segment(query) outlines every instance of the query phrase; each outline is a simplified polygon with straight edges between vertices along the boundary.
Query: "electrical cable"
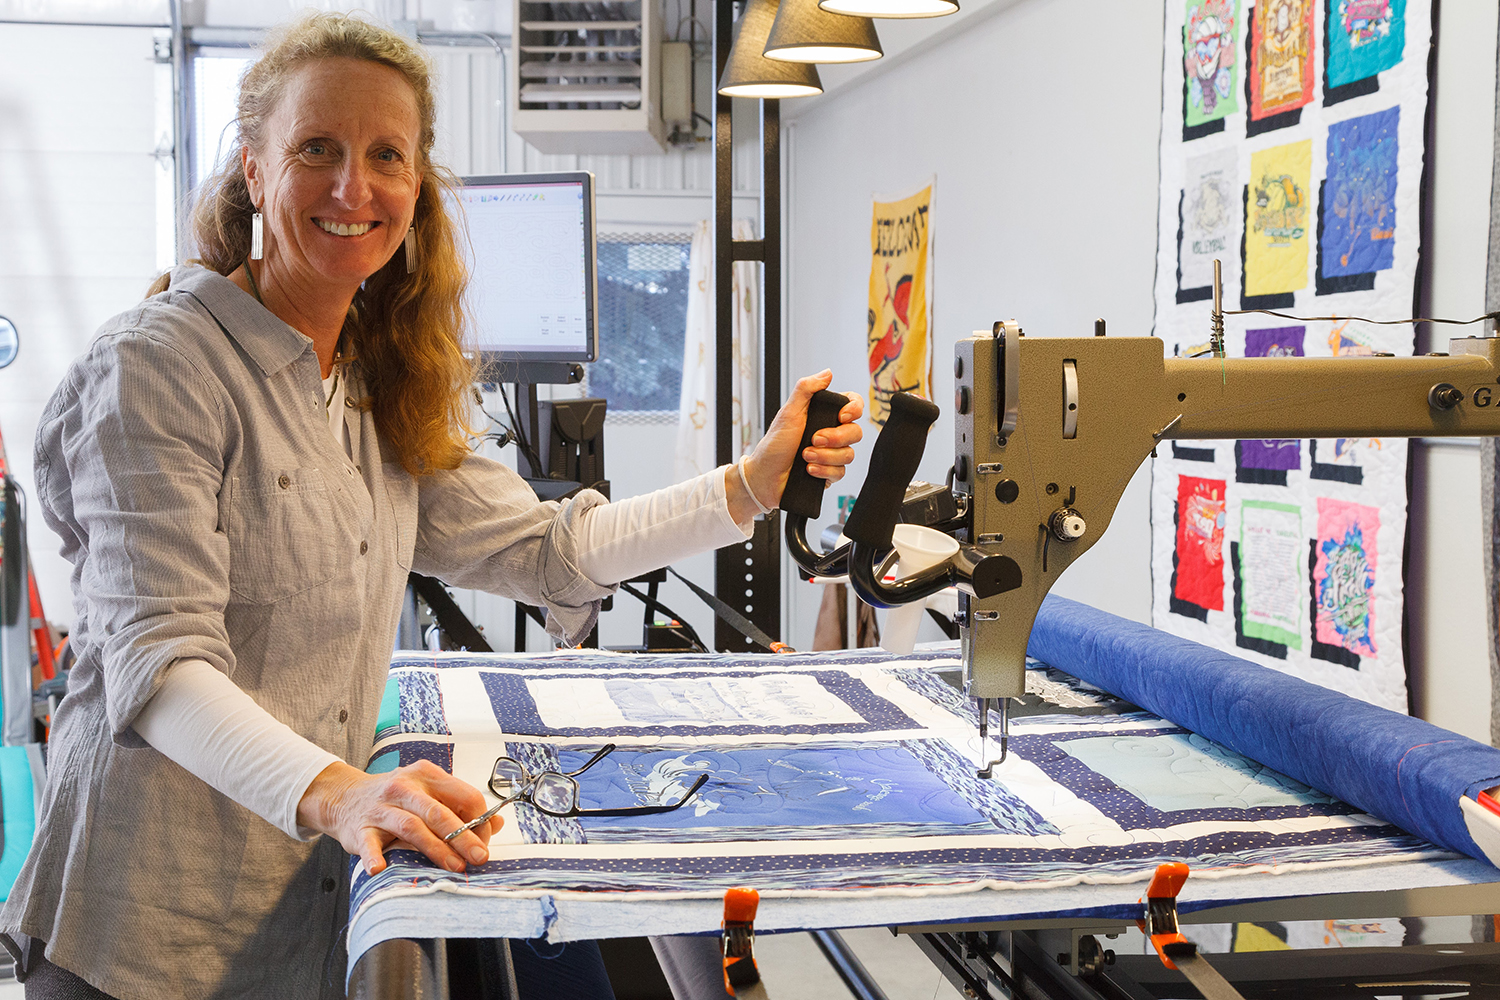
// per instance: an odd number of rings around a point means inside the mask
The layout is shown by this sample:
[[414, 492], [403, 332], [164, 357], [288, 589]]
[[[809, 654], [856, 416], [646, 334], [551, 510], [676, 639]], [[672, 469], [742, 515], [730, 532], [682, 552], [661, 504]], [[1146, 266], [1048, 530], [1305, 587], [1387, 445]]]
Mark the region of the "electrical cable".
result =
[[[517, 444], [526, 456], [533, 470], [540, 476], [545, 466], [540, 457], [522, 430], [522, 425], [517, 416], [502, 384], [498, 392], [505, 407], [506, 412], [511, 422], [511, 431], [515, 438]], [[516, 408], [520, 406], [518, 398]], [[519, 393], [519, 383], [516, 389]]]
[[771, 652], [796, 652], [793, 648], [773, 638], [717, 596], [701, 587], [668, 565], [665, 570], [683, 583], [715, 611], [716, 615], [747, 638]]
[[474, 386], [473, 393], [476, 406], [492, 425], [499, 428], [499, 434], [488, 429], [483, 433], [475, 436], [471, 451], [477, 451], [485, 441], [494, 441], [497, 447], [502, 449], [512, 443], [517, 437], [514, 430], [485, 408], [482, 395], [478, 388]]
[[1470, 320], [1457, 320], [1441, 318], [1420, 317], [1398, 320], [1376, 320], [1354, 316], [1334, 316], [1302, 317], [1282, 312], [1265, 309], [1241, 309], [1239, 310], [1223, 310], [1223, 315], [1243, 315], [1255, 313], [1302, 322], [1333, 322], [1348, 321], [1365, 323], [1375, 325], [1405, 325], [1419, 323], [1428, 323], [1458, 325], [1467, 325], [1500, 318], [1500, 311], [1487, 313]]
[[670, 630], [675, 634], [690, 641], [694, 646], [693, 652], [711, 652], [693, 627], [687, 623], [685, 618], [659, 601], [627, 583], [621, 582], [620, 588], [643, 602], [650, 610], [664, 615], [677, 624]]

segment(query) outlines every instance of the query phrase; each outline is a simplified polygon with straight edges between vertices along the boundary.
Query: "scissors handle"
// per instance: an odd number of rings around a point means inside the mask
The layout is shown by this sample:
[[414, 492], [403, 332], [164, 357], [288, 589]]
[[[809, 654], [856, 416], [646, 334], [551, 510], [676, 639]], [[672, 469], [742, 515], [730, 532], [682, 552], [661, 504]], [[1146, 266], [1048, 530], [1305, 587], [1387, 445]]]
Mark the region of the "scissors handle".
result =
[[464, 832], [472, 829], [494, 817], [503, 807], [516, 801], [522, 796], [513, 795], [498, 802], [492, 807], [481, 815], [457, 828], [443, 838], [445, 842], [451, 842]]

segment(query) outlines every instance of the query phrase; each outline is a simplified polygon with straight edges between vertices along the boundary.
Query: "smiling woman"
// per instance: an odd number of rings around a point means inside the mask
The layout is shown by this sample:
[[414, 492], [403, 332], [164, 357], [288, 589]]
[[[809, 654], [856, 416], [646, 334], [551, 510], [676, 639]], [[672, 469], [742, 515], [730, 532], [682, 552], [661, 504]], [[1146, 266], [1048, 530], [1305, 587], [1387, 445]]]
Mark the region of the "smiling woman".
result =
[[[241, 80], [236, 119], [241, 150], [203, 183], [192, 224], [203, 263], [261, 299], [271, 311], [314, 341], [324, 377], [329, 375], [341, 333], [348, 337], [342, 360], [359, 356], [366, 393], [355, 403], [371, 409], [377, 425], [409, 473], [455, 468], [467, 452], [463, 387], [472, 382], [472, 366], [460, 347], [463, 318], [460, 296], [467, 279], [441, 193], [452, 178], [431, 161], [435, 116], [430, 67], [422, 53], [399, 36], [357, 17], [328, 16], [305, 19], [268, 38], [266, 51]], [[257, 214], [263, 221], [262, 259], [252, 263], [252, 231]], [[166, 288], [166, 274], [150, 291]]]
[[305, 64], [290, 74], [282, 100], [267, 124], [261, 148], [245, 147], [241, 162], [251, 198], [265, 218], [263, 261], [257, 283], [269, 307], [314, 339], [326, 376], [346, 314], [336, 308], [343, 298], [351, 300], [361, 283], [391, 260], [412, 223], [421, 177], [420, 125], [413, 91], [397, 71], [379, 64], [344, 58]]
[[[809, 400], [832, 376], [806, 378], [733, 477], [726, 466], [660, 492], [613, 504], [588, 489], [565, 501], [542, 503], [511, 468], [467, 451], [463, 428], [474, 375], [462, 348], [464, 271], [442, 195], [445, 175], [431, 162], [433, 106], [427, 61], [411, 41], [355, 16], [316, 13], [281, 31], [242, 79], [237, 118], [239, 149], [202, 188], [194, 219], [201, 260], [175, 268], [140, 306], [109, 320], [46, 404], [36, 447], [37, 502], [74, 566], [76, 663], [51, 731], [47, 796], [33, 846], [0, 915], [0, 941], [22, 957], [28, 1000], [318, 996], [338, 980], [351, 854], [372, 874], [398, 842], [454, 874], [484, 863], [500, 818], [486, 819], [482, 792], [430, 761], [366, 773], [409, 571], [547, 609], [547, 630], [567, 646], [587, 635], [614, 583], [704, 550], [743, 542], [761, 499], [777, 502], [799, 448]], [[854, 401], [800, 453], [814, 475], [837, 480], [852, 457], [861, 405]], [[577, 946], [597, 988], [544, 988], [543, 995], [608, 998], [596, 947]]]

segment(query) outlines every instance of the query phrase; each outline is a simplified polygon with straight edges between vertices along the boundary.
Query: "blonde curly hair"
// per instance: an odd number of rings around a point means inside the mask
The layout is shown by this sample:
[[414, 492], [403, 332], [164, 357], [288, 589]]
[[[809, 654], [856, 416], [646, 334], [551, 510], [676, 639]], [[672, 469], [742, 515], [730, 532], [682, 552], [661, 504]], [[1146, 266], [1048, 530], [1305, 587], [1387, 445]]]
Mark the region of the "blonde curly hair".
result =
[[[343, 327], [357, 357], [368, 397], [361, 404], [372, 411], [381, 436], [393, 447], [406, 470], [416, 476], [457, 467], [467, 453], [466, 439], [474, 361], [463, 351], [462, 336], [467, 322], [461, 298], [469, 276], [457, 245], [457, 230], [445, 207], [443, 193], [455, 184], [451, 174], [431, 162], [435, 113], [431, 65], [419, 48], [405, 37], [360, 17], [337, 13], [312, 13], [268, 35], [262, 56], [241, 79], [237, 111], [238, 145], [264, 151], [266, 123], [280, 100], [291, 73], [304, 63], [330, 58], [351, 58], [387, 65], [401, 74], [415, 94], [421, 125], [419, 148], [421, 180], [414, 214], [418, 267], [409, 275], [401, 253], [361, 284]], [[239, 155], [233, 155], [201, 185], [192, 213], [192, 229], [202, 264], [226, 276], [249, 258], [253, 206]], [[152, 294], [167, 287], [165, 275], [151, 289]]]

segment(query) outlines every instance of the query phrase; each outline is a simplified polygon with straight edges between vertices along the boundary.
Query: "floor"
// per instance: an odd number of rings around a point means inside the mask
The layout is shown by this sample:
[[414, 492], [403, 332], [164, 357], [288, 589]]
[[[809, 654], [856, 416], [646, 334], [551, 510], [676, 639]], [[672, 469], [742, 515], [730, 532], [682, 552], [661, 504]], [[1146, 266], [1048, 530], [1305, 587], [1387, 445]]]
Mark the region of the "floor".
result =
[[[907, 938], [894, 936], [885, 928], [864, 928], [840, 931], [843, 937], [890, 1000], [959, 1000], [961, 995], [944, 979], [930, 960]], [[837, 1000], [851, 995], [811, 936], [800, 934], [757, 935], [755, 947], [758, 966], [770, 1000]], [[0, 1000], [10, 1000], [3, 993]]]

